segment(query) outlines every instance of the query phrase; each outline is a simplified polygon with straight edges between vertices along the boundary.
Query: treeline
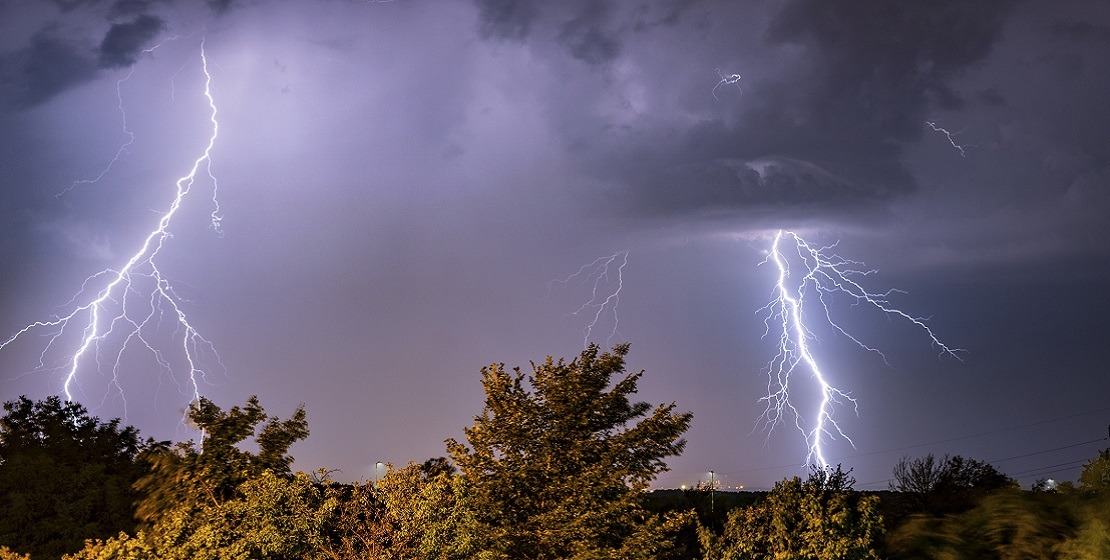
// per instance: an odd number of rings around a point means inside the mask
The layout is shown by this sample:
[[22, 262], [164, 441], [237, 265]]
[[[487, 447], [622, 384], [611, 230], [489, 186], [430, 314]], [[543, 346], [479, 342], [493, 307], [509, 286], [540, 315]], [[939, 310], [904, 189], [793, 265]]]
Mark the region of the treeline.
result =
[[814, 470], [808, 478], [783, 479], [770, 493], [729, 496], [704, 488], [670, 494], [646, 492], [651, 481], [666, 468], [666, 459], [681, 454], [692, 416], [671, 405], [632, 401], [641, 373], [625, 372], [626, 344], [604, 353], [593, 345], [570, 363], [548, 359], [525, 373], [496, 364], [481, 370], [486, 403], [461, 441], [446, 440], [447, 456], [393, 467], [378, 481], [352, 484], [335, 483], [325, 468], [311, 474], [291, 472], [290, 446], [310, 433], [303, 408], [284, 419], [267, 415], [256, 398], [226, 410], [203, 398], [187, 412], [202, 440], [174, 444], [141, 439], [136, 429], [90, 417], [81, 405], [52, 398], [36, 402], [23, 398], [5, 404], [0, 424], [0, 559], [419, 559], [647, 559], [1110, 558], [1110, 449], [1088, 462], [1077, 484], [1025, 492], [989, 465], [959, 457], [904, 459], [894, 469], [895, 486], [888, 492], [857, 492], [851, 474], [840, 469]]

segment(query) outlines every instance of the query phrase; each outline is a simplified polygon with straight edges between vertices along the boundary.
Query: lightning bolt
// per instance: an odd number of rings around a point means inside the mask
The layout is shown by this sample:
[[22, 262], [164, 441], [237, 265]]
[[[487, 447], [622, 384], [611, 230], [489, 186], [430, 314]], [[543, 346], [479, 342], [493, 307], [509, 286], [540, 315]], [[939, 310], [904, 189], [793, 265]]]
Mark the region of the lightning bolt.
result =
[[712, 90], [712, 93], [715, 99], [719, 99], [717, 93], [718, 89], [725, 85], [736, 85], [737, 89], [743, 94], [743, 91], [739, 84], [741, 77], [739, 74], [724, 75], [718, 68], [717, 71], [719, 78], [720, 76], [720, 81], [716, 84]]
[[963, 130], [955, 132], [951, 132], [942, 127], [938, 127], [935, 122], [927, 121], [924, 123], [933, 130], [944, 134], [952, 146], [957, 150], [958, 150], [962, 157], [966, 157], [966, 148], [975, 147], [974, 145], [962, 145], [956, 142], [955, 136], [961, 134], [965, 131]]
[[[100, 358], [106, 353], [115, 355], [110, 382], [127, 404], [118, 380], [123, 353], [132, 345], [138, 344], [151, 353], [161, 369], [176, 381], [170, 360], [154, 339], [162, 322], [169, 316], [175, 324], [171, 339], [179, 347], [188, 371], [183, 391], [194, 402], [200, 398], [200, 383], [207, 372], [201, 366], [205, 352], [211, 353], [219, 364], [219, 357], [211, 343], [203, 337], [189, 321], [180, 298], [157, 264], [157, 258], [171, 235], [169, 226], [202, 171], [212, 181], [214, 201], [217, 182], [212, 172], [212, 151], [218, 136], [217, 108], [211, 90], [211, 75], [204, 41], [201, 40], [199, 59], [204, 76], [204, 96], [207, 101], [211, 132], [203, 149], [187, 173], [175, 182], [175, 196], [134, 254], [119, 268], [103, 270], [86, 278], [78, 292], [62, 308], [70, 308], [67, 314], [28, 324], [0, 344], [0, 351], [31, 331], [46, 330], [48, 339], [34, 371], [50, 370], [66, 372], [61, 392], [72, 402], [74, 385], [79, 383], [78, 375], [86, 361], [91, 361], [102, 372]], [[47, 366], [47, 354], [57, 345], [61, 344], [68, 329], [81, 331], [76, 347], [63, 362], [68, 364], [54, 368]], [[114, 335], [123, 337], [117, 348], [109, 348], [107, 340]], [[213, 228], [219, 229], [219, 205], [211, 214]], [[117, 153], [114, 163], [130, 143], [130, 140]], [[128, 77], [117, 82], [117, 89]], [[118, 95], [120, 105], [122, 113], [122, 95]]]
[[611, 317], [613, 325], [612, 329], [606, 339], [606, 345], [611, 347], [611, 342], [618, 334], [619, 321], [617, 311], [620, 300], [620, 293], [623, 287], [623, 271], [628, 261], [628, 250], [622, 250], [608, 256], [600, 257], [582, 267], [576, 272], [565, 278], [551, 281], [548, 285], [548, 292], [557, 284], [567, 285], [573, 280], [577, 280], [579, 285], [589, 287], [590, 298], [570, 315], [575, 316], [584, 315], [590, 320], [583, 330], [583, 347], [587, 347], [594, 329], [607, 318]]
[[[777, 354], [768, 363], [768, 395], [760, 400], [767, 403], [762, 418], [769, 431], [790, 418], [805, 437], [808, 448], [806, 463], [818, 465], [823, 468], [829, 466], [823, 447], [825, 438], [841, 437], [854, 446], [850, 437], [841, 429], [834, 416], [836, 406], [848, 403], [858, 412], [857, 401], [847, 392], [832, 385], [828, 375], [811, 352], [810, 341], [815, 340], [815, 334], [805, 323], [812, 318], [806, 313], [806, 307], [815, 307], [829, 325], [861, 348], [880, 355], [886, 363], [886, 356], [880, 351], [866, 344], [842, 328], [832, 316], [829, 304], [834, 293], [844, 295], [854, 302], [852, 306], [867, 306], [910, 322], [924, 332], [942, 357], [946, 355], [959, 359], [960, 349], [949, 347], [938, 338], [922, 318], [912, 316], [894, 307], [889, 299], [892, 294], [903, 293], [898, 290], [875, 293], [864, 288], [857, 279], [873, 274], [877, 270], [864, 268], [864, 263], [846, 259], [830, 252], [836, 246], [815, 247], [793, 232], [780, 230], [776, 234], [767, 258], [762, 262], [773, 264], [778, 275], [770, 302], [759, 311], [765, 315], [765, 337], [774, 330], [778, 336]], [[810, 372], [819, 392], [820, 401], [814, 413], [811, 427], [804, 427], [801, 414], [790, 399], [791, 377], [800, 370]]]

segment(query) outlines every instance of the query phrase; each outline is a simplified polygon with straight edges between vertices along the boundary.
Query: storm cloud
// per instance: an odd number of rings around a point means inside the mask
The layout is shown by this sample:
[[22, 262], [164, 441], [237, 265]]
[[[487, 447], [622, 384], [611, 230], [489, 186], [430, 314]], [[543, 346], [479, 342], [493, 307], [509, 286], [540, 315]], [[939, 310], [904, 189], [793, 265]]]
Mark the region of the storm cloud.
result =
[[[822, 333], [820, 349], [838, 383], [860, 400], [859, 416], [843, 418], [858, 447], [839, 441], [834, 451], [867, 482], [884, 480], [904, 445], [959, 437], [978, 428], [1019, 426], [1102, 406], [1108, 380], [1097, 371], [1110, 271], [1105, 221], [1110, 212], [1110, 56], [1106, 2], [728, 1], [392, 1], [14, 1], [0, 8], [0, 317], [2, 334], [57, 313], [94, 274], [119, 267], [153, 227], [213, 131], [207, 90], [218, 109], [219, 134], [159, 253], [161, 269], [181, 296], [182, 308], [221, 354], [202, 392], [227, 407], [255, 393], [274, 415], [305, 403], [314, 435], [294, 450], [300, 469], [341, 468], [348, 479], [362, 478], [376, 461], [406, 462], [443, 454], [442, 439], [458, 434], [482, 403], [479, 368], [494, 361], [521, 366], [547, 355], [574, 357], [586, 337], [632, 342], [631, 366], [645, 369], [643, 400], [675, 403], [696, 415], [687, 451], [661, 485], [693, 484], [709, 467], [751, 487], [772, 485], [805, 455], [796, 432], [755, 433], [772, 345], [760, 314], [775, 278], [765, 261], [770, 235], [785, 228], [880, 271], [865, 277], [915, 314], [927, 315], [940, 337], [969, 351], [963, 363], [940, 362], [926, 340], [848, 313], [843, 324], [886, 353], [890, 365], [833, 333]], [[133, 343], [116, 381], [90, 363], [78, 391], [103, 419], [123, 414], [154, 438], [192, 438], [179, 423], [183, 402], [161, 364]], [[581, 308], [591, 286], [558, 282], [595, 259], [627, 251], [617, 328], [588, 329]], [[37, 338], [0, 350], [3, 398], [57, 393], [57, 370], [29, 373], [43, 356]], [[1070, 420], [1066, 429], [929, 448], [988, 460], [1053, 447], [1063, 433], [1105, 432], [1092, 416]], [[216, 198], [221, 206], [220, 236], [210, 224]]]
[[113, 24], [108, 31], [100, 45], [99, 52], [99, 65], [103, 68], [117, 68], [130, 66], [136, 62], [143, 49], [164, 29], [165, 25], [163, 21], [156, 17], [144, 14], [129, 22]]

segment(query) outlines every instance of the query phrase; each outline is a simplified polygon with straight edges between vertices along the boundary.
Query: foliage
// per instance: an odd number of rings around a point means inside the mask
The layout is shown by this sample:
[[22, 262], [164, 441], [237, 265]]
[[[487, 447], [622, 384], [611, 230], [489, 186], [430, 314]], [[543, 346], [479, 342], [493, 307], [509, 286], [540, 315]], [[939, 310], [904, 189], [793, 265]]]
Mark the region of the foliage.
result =
[[0, 546], [0, 560], [31, 560], [30, 554], [20, 554], [13, 551], [6, 546]]
[[462, 489], [462, 479], [453, 475], [449, 462], [432, 459], [422, 465], [411, 463], [403, 469], [391, 469], [377, 484], [353, 485], [344, 494], [335, 518], [335, 537], [329, 549], [329, 558], [348, 560], [374, 558], [443, 560], [470, 557], [468, 533], [466, 529], [472, 524], [469, 510], [465, 504], [465, 493]]
[[[287, 455], [288, 447], [308, 434], [304, 410], [299, 407], [290, 419], [268, 418], [254, 396], [241, 408], [236, 406], [225, 412], [203, 397], [189, 409], [188, 418], [204, 433], [200, 448], [189, 441], [153, 454], [153, 470], [136, 484], [145, 494], [137, 509], [145, 525], [134, 537], [122, 532], [112, 539], [90, 542], [73, 560], [140, 559], [319, 558], [336, 503], [333, 495], [305, 474], [289, 475], [292, 458]], [[236, 447], [256, 433], [257, 454]]]
[[105, 423], [89, 415], [82, 405], [52, 397], [36, 402], [22, 397], [4, 404], [5, 415], [0, 420], [0, 506], [0, 543], [39, 558], [56, 558], [79, 549], [86, 538], [103, 538], [134, 527], [132, 502], [138, 497], [131, 487], [147, 468], [142, 455], [155, 444], [141, 441], [137, 430], [131, 426], [121, 428], [119, 418]]
[[150, 529], [137, 533], [133, 538], [124, 533], [107, 541], [92, 542], [81, 552], [68, 558], [72, 560], [136, 560], [143, 559], [176, 560], [318, 559], [323, 559], [325, 527], [330, 520], [327, 493], [302, 473], [290, 478], [280, 476], [270, 471], [264, 471], [255, 477], [240, 483], [233, 497], [214, 504], [205, 504], [201, 507], [181, 507], [165, 513]]
[[894, 481], [890, 483], [891, 490], [904, 493], [903, 497], [912, 512], [925, 512], [934, 514], [953, 513], [969, 510], [983, 495], [1001, 489], [1018, 487], [1016, 482], [1000, 472], [990, 464], [978, 460], [946, 455], [939, 460], [931, 453], [922, 458], [912, 459], [903, 456], [892, 470]]
[[[680, 436], [689, 428], [691, 414], [676, 412], [674, 403], [653, 408], [648, 403], [629, 401], [643, 372], [624, 375], [626, 344], [603, 354], [593, 344], [570, 364], [549, 357], [526, 376], [517, 369], [511, 375], [501, 363], [481, 370], [486, 397], [484, 409], [465, 432], [469, 448], [449, 438], [448, 450], [458, 467], [471, 503], [474, 543], [480, 558], [651, 558], [669, 545], [669, 533], [686, 520], [681, 515], [662, 519], [649, 515], [642, 506], [641, 494], [656, 474], [666, 469], [664, 458], [680, 453], [686, 443]], [[614, 375], [623, 376], [610, 386]]]
[[[136, 516], [148, 527], [158, 522], [166, 513], [192, 505], [216, 506], [233, 497], [240, 484], [268, 472], [287, 477], [292, 460], [287, 454], [290, 445], [308, 436], [307, 423], [303, 407], [299, 407], [289, 419], [268, 418], [256, 398], [252, 396], [243, 408], [235, 406], [226, 412], [204, 397], [189, 407], [188, 418], [203, 434], [200, 448], [191, 441], [179, 444], [152, 456], [153, 468], [149, 474], [138, 481], [137, 488], [145, 494], [137, 506]], [[259, 449], [258, 454], [244, 451], [236, 447], [257, 431], [255, 442]], [[258, 432], [258, 426], [264, 422], [264, 426]]]
[[1110, 492], [1110, 448], [1100, 452], [1098, 457], [1092, 459], [1085, 465], [1078, 479], [1079, 485], [1078, 490], [1086, 492]]
[[730, 512], [720, 536], [704, 526], [698, 529], [706, 560], [786, 560], [825, 560], [878, 559], [874, 544], [883, 532], [882, 519], [878, 512], [878, 499], [873, 496], [859, 496], [852, 491], [854, 480], [838, 466], [835, 470], [815, 469], [805, 481], [795, 477], [777, 483], [765, 500], [753, 506], [735, 509]]
[[914, 516], [890, 535], [887, 546], [893, 558], [963, 560], [990, 558], [1008, 559], [1033, 558], [1047, 560], [1102, 560], [1110, 557], [1110, 494], [1088, 495], [1017, 491], [1010, 489], [986, 495], [973, 509], [958, 514]]

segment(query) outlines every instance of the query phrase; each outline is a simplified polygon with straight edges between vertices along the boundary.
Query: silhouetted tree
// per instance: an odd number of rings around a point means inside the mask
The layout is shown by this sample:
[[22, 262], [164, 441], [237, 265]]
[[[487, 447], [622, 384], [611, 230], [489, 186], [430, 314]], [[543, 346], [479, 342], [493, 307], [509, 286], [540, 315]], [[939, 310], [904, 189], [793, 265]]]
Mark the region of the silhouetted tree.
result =
[[[686, 442], [680, 437], [689, 427], [691, 414], [675, 412], [675, 404], [655, 406], [630, 400], [642, 373], [624, 374], [628, 345], [621, 345], [604, 354], [593, 344], [570, 364], [549, 357], [526, 376], [517, 369], [511, 375], [500, 363], [481, 370], [486, 407], [465, 432], [469, 448], [449, 438], [448, 450], [461, 472], [474, 516], [474, 535], [483, 558], [542, 559], [651, 558], [670, 545], [667, 532], [681, 521], [673, 518], [669, 525], [645, 511], [640, 496], [657, 473], [666, 470], [664, 458], [680, 453]], [[621, 376], [610, 388], [614, 375]]]
[[939, 460], [931, 453], [922, 458], [914, 459], [903, 457], [894, 467], [892, 472], [894, 480], [890, 484], [891, 490], [903, 493], [901, 497], [910, 512], [923, 512], [936, 514], [953, 513], [969, 510], [985, 494], [1005, 488], [1017, 488], [1017, 483], [988, 463], [959, 456], [945, 456]]
[[138, 430], [129, 426], [121, 428], [119, 419], [103, 422], [89, 415], [82, 405], [52, 397], [37, 402], [21, 397], [4, 405], [5, 414], [0, 420], [0, 545], [41, 558], [57, 558], [81, 548], [85, 539], [106, 537], [134, 528], [133, 503], [139, 495], [131, 488], [148, 466], [140, 457], [155, 444], [141, 441]]

